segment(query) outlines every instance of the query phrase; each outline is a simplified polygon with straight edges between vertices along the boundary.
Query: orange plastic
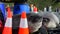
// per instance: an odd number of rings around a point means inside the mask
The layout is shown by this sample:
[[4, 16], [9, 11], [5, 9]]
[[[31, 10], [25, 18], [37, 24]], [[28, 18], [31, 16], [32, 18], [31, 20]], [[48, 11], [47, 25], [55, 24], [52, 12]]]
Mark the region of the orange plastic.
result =
[[12, 28], [6, 27], [4, 27], [2, 34], [12, 34]]
[[22, 12], [21, 18], [26, 18], [26, 12]]

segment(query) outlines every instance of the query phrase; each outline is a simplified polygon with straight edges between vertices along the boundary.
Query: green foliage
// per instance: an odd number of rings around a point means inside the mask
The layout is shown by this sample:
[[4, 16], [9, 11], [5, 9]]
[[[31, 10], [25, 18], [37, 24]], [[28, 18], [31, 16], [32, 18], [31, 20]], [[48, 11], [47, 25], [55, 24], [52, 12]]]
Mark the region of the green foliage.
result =
[[[56, 7], [60, 7], [60, 2], [56, 3], [55, 4], [56, 0], [28, 0], [29, 5], [30, 4], [33, 4], [37, 6], [39, 8], [37, 9], [43, 10], [44, 7], [49, 6], [51, 5], [53, 10], [55, 10]], [[7, 3], [11, 6], [14, 4], [12, 3]]]
[[38, 8], [39, 9], [43, 9], [44, 7], [52, 5], [54, 11], [56, 7], [60, 7], [60, 4], [59, 3], [55, 3], [56, 0], [28, 0], [28, 3], [31, 4], [35, 4]]

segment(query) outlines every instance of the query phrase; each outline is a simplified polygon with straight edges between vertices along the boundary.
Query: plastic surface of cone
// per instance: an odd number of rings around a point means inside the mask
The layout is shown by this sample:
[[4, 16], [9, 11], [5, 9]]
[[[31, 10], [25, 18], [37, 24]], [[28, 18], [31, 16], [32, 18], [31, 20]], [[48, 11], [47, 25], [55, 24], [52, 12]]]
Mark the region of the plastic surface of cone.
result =
[[27, 24], [26, 12], [22, 12], [21, 19], [20, 23], [19, 30], [18, 34], [29, 34], [28, 23]]
[[8, 4], [6, 9], [8, 13], [8, 11], [12, 11], [11, 10], [10, 8]]
[[28, 4], [23, 4], [15, 3], [14, 5], [14, 9], [13, 13], [14, 15], [17, 14], [21, 14], [24, 10], [26, 13], [30, 13], [30, 9]]
[[5, 4], [1, 2], [0, 3], [0, 8], [3, 14], [4, 18], [5, 19], [6, 19], [6, 15]]
[[3, 30], [2, 34], [12, 34], [12, 14], [9, 10], [8, 12], [7, 19]]
[[12, 18], [12, 13], [10, 8], [9, 5], [7, 9], [8, 15], [7, 14], [8, 18]]
[[26, 16], [26, 12], [23, 12], [21, 16], [21, 18], [28, 18]]

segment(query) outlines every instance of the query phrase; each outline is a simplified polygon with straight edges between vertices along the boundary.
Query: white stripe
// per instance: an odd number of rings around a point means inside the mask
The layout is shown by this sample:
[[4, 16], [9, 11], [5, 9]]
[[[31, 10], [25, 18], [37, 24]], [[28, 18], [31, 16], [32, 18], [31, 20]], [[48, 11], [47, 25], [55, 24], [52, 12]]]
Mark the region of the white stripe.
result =
[[12, 27], [12, 18], [7, 18], [5, 25], [5, 27]]
[[20, 23], [20, 28], [28, 28], [28, 26], [27, 19], [25, 18], [23, 19], [22, 17]]

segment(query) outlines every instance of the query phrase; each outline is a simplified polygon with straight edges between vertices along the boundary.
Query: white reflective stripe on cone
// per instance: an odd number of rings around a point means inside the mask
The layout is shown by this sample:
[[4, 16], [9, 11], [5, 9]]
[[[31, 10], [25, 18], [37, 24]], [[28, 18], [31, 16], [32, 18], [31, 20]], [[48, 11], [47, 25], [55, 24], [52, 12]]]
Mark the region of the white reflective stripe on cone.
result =
[[5, 25], [5, 27], [12, 27], [12, 18], [7, 18]]
[[19, 27], [22, 28], [28, 28], [27, 18], [21, 18], [20, 25]]

